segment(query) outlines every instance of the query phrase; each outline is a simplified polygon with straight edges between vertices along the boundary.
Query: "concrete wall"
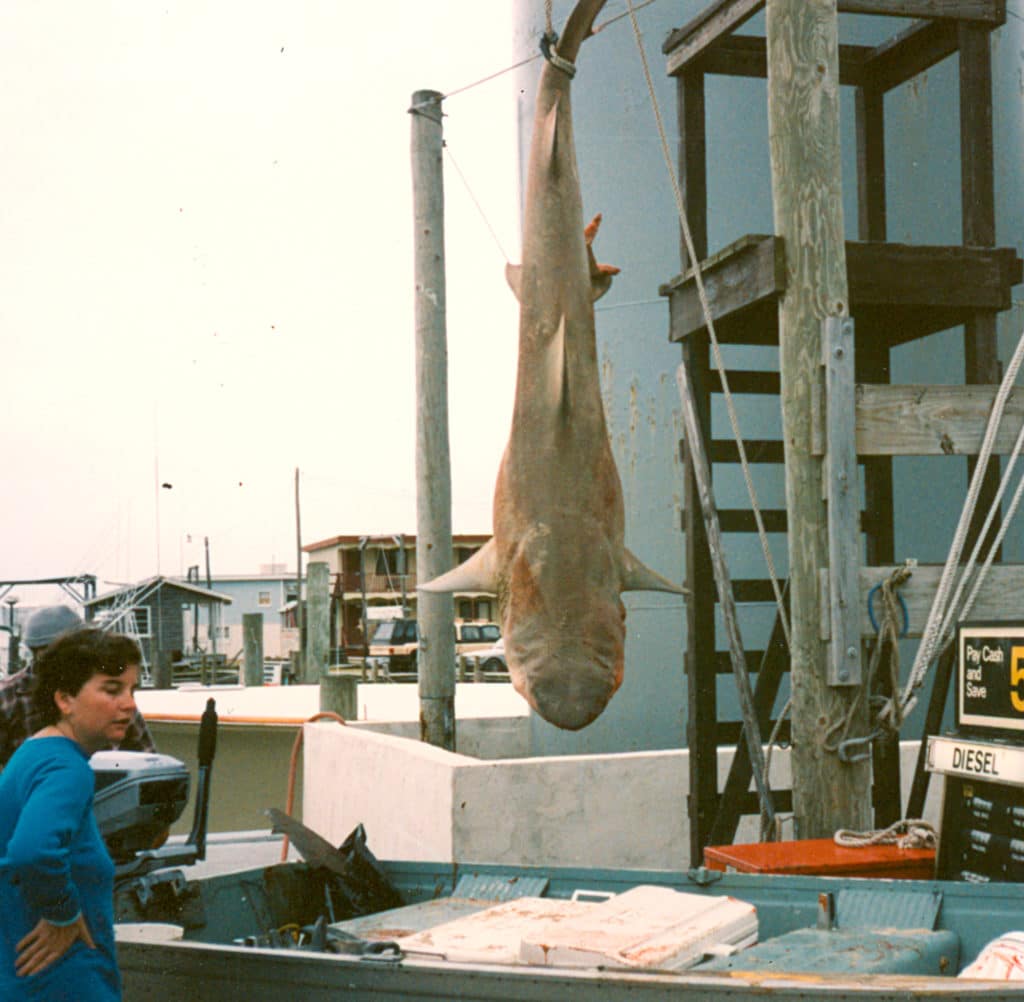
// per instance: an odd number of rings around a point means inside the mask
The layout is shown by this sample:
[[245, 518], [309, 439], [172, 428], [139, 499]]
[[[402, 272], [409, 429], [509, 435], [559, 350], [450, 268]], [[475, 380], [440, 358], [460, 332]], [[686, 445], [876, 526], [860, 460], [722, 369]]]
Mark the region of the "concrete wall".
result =
[[[689, 838], [686, 805], [688, 779], [687, 751], [680, 750], [489, 761], [448, 753], [414, 741], [316, 722], [305, 726], [304, 823], [337, 845], [361, 821], [367, 828], [370, 847], [379, 858], [513, 864], [671, 869], [687, 867]], [[772, 763], [772, 782], [780, 788], [789, 785], [788, 752], [775, 752]], [[937, 824], [942, 784], [933, 782], [926, 816]], [[756, 818], [745, 819], [736, 841], [757, 841]], [[902, 748], [904, 775], [911, 775], [917, 745], [907, 741]], [[731, 748], [720, 753], [719, 770], [723, 779], [731, 759]]]
[[[318, 686], [269, 686], [253, 688], [192, 686], [171, 691], [141, 690], [136, 698], [160, 752], [176, 757], [190, 766], [194, 791], [199, 720], [208, 698], [215, 697], [220, 722], [213, 776], [209, 823], [211, 832], [249, 831], [269, 828], [264, 812], [270, 806], [285, 809], [289, 766], [293, 744], [303, 723], [319, 710]], [[508, 684], [457, 684], [456, 688], [458, 749], [477, 760], [512, 759], [530, 755], [530, 731], [525, 704]], [[360, 720], [349, 722], [349, 729], [382, 733], [407, 739], [401, 745], [419, 744], [419, 696], [414, 685], [359, 684], [357, 702]], [[322, 797], [346, 799], [354, 773], [351, 768], [334, 769], [315, 766]], [[303, 816], [303, 766], [310, 752], [303, 748], [296, 779], [295, 816]], [[186, 834], [192, 827], [192, 803], [172, 830], [174, 834]]]

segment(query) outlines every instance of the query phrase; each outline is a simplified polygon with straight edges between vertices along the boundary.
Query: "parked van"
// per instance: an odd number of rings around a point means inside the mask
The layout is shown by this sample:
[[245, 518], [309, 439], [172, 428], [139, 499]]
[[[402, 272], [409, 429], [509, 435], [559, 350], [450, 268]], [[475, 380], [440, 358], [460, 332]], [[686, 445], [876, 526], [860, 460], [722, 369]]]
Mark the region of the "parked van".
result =
[[470, 654], [492, 647], [501, 637], [500, 625], [494, 623], [483, 621], [464, 622], [456, 621], [456, 654]]
[[380, 621], [371, 639], [369, 647], [369, 657], [375, 659], [390, 672], [415, 672], [418, 646], [418, 633], [416, 620], [403, 618]]
[[[381, 621], [371, 639], [368, 656], [375, 659], [390, 672], [415, 672], [417, 667], [418, 633], [416, 620], [399, 618]], [[501, 637], [500, 625], [484, 621], [455, 621], [455, 645], [456, 655], [470, 654], [491, 648]]]

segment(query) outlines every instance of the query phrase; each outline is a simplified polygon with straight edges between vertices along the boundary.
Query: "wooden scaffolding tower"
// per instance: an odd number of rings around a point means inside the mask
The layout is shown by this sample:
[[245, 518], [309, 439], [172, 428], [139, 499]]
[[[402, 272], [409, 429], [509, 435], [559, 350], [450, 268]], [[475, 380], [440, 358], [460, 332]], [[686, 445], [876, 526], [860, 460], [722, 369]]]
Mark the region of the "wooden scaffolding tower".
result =
[[[859, 518], [867, 564], [859, 569], [859, 611], [863, 640], [874, 638], [866, 601], [869, 590], [889, 576], [894, 561], [893, 456], [908, 454], [975, 454], [999, 374], [996, 339], [996, 314], [1011, 307], [1011, 287], [1022, 280], [1022, 264], [1013, 249], [995, 248], [990, 32], [1005, 22], [1005, 0], [839, 0], [838, 11], [918, 19], [880, 46], [839, 45], [839, 83], [856, 88], [858, 241], [846, 243], [850, 312], [855, 326], [857, 399], [856, 449], [862, 470], [865, 503]], [[665, 41], [668, 73], [677, 79], [681, 177], [689, 222], [720, 344], [778, 345], [778, 300], [785, 292], [784, 240], [776, 235], [749, 235], [708, 256], [705, 76], [768, 77], [766, 39], [733, 32], [765, 7], [765, 0], [719, 0]], [[732, 842], [741, 815], [758, 812], [748, 756], [740, 738], [741, 722], [719, 720], [716, 680], [730, 669], [728, 655], [716, 644], [716, 605], [711, 562], [689, 458], [684, 446], [686, 575], [689, 588], [687, 651], [691, 860], [700, 861], [705, 845]], [[914, 246], [887, 242], [884, 95], [953, 54], [959, 54], [962, 244], [953, 246]], [[670, 304], [670, 338], [681, 345], [710, 463], [722, 465], [738, 462], [736, 443], [714, 437], [711, 424], [712, 399], [721, 392], [691, 265], [684, 252], [683, 271], [661, 289]], [[966, 383], [976, 387], [907, 387], [890, 385], [890, 352], [899, 345], [962, 325]], [[789, 661], [778, 617], [766, 649], [746, 652], [749, 669], [757, 674], [754, 696], [762, 736], [771, 732], [773, 708]], [[894, 736], [873, 743], [873, 798], [876, 826], [901, 818], [898, 741]], [[924, 624], [938, 577], [936, 568], [920, 568], [902, 593], [910, 609], [911, 636]], [[729, 371], [727, 380], [734, 394], [777, 395], [781, 385], [778, 371]], [[924, 730], [934, 733], [943, 715], [951, 658], [936, 680]], [[748, 455], [757, 463], [783, 463], [783, 442], [768, 439], [745, 442]], [[768, 580], [734, 580], [737, 602], [774, 601]], [[755, 532], [753, 513], [745, 508], [718, 511], [723, 533]], [[727, 781], [719, 790], [716, 752], [724, 744], [738, 747]], [[786, 532], [786, 510], [763, 512], [768, 532]], [[908, 815], [923, 807], [925, 787], [917, 776]], [[1021, 577], [1018, 569], [1002, 567], [986, 595], [996, 595], [1005, 576]], [[979, 615], [1006, 616], [994, 597]], [[791, 809], [789, 790], [778, 792], [776, 810]], [[989, 498], [993, 495], [992, 470], [986, 483]]]

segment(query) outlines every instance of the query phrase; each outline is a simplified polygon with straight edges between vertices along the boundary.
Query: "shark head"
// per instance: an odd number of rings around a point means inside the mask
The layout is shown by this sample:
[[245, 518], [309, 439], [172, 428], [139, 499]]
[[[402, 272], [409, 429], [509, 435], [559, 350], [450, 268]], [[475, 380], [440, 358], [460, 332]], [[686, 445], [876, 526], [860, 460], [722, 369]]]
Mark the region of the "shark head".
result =
[[572, 527], [538, 525], [521, 537], [508, 564], [507, 587], [499, 593], [509, 671], [513, 686], [546, 721], [562, 729], [577, 730], [592, 722], [604, 709], [622, 682], [624, 664], [625, 610], [619, 597], [620, 575], [615, 550], [604, 537], [599, 524], [585, 525], [586, 520], [575, 519]]

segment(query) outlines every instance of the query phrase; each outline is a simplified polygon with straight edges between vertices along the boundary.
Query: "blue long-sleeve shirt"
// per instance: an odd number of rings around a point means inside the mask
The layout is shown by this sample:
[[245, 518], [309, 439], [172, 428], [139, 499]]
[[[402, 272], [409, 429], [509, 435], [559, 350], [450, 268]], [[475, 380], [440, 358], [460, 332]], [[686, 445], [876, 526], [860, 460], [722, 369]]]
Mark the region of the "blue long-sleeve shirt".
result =
[[[73, 999], [77, 1002], [114, 1002], [120, 998], [120, 979], [116, 963], [113, 928], [113, 863], [98, 831], [93, 812], [94, 777], [83, 750], [75, 742], [63, 737], [45, 737], [24, 742], [0, 775], [0, 997], [7, 1002], [24, 999]], [[59, 961], [44, 971], [26, 978], [15, 976], [16, 945], [43, 918], [57, 925], [72, 923], [83, 914], [97, 948], [93, 950], [78, 940]]]

